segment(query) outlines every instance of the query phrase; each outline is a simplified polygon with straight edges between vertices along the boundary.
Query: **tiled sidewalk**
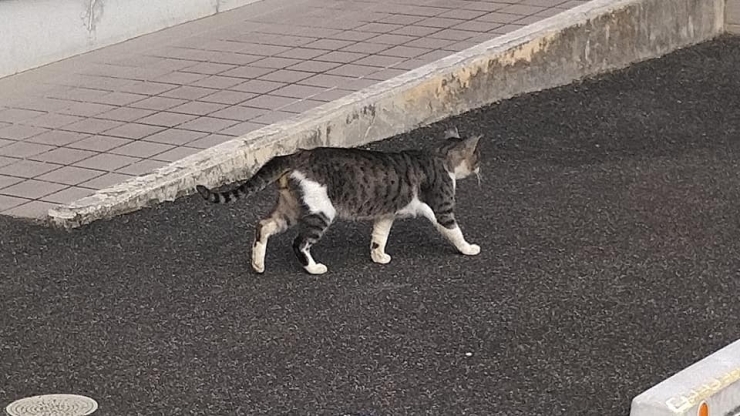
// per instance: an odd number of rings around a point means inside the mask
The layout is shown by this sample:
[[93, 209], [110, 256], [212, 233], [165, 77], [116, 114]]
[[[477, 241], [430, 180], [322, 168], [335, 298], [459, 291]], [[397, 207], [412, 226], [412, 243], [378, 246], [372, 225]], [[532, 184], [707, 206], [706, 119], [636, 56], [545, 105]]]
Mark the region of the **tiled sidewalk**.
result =
[[67, 203], [217, 144], [294, 115], [583, 3], [571, 0], [304, 0], [265, 0], [220, 15], [172, 28], [18, 75], [0, 79], [0, 214], [27, 217], [45, 216], [48, 209], [58, 204]]

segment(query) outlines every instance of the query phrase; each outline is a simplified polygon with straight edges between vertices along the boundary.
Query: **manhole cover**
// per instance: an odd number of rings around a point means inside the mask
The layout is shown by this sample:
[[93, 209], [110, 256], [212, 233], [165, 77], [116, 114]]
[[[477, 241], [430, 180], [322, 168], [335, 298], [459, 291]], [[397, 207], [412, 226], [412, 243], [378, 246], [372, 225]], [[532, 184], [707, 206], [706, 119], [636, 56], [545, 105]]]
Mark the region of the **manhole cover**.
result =
[[96, 411], [98, 407], [97, 401], [84, 396], [65, 394], [52, 394], [29, 397], [18, 400], [8, 405], [5, 410], [9, 416], [84, 416], [89, 415]]

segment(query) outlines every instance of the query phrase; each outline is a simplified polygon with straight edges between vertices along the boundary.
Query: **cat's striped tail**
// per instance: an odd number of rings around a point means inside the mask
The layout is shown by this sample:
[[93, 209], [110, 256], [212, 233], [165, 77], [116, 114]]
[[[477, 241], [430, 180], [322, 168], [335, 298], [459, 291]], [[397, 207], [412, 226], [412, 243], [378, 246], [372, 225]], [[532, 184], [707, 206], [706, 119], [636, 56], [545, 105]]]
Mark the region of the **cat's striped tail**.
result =
[[196, 189], [201, 196], [206, 200], [212, 203], [222, 204], [231, 202], [241, 198], [249, 196], [264, 189], [269, 185], [276, 181], [283, 175], [293, 168], [291, 155], [287, 156], [279, 156], [272, 159], [256, 172], [255, 175], [239, 186], [234, 189], [222, 192], [214, 192], [202, 185], [197, 185]]

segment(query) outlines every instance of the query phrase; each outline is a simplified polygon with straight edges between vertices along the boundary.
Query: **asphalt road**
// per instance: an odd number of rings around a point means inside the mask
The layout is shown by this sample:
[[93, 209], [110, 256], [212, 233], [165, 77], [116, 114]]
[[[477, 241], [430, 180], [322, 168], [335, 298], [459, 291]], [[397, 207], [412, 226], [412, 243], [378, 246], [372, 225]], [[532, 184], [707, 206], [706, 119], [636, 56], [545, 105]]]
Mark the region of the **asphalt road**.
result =
[[469, 242], [480, 244], [483, 252], [474, 258], [458, 255], [424, 220], [406, 220], [395, 224], [387, 247], [394, 261], [382, 267], [369, 259], [370, 225], [362, 223], [335, 224], [313, 253], [330, 271], [319, 278], [304, 274], [294, 259], [288, 234], [270, 240], [266, 274], [259, 276], [250, 271], [247, 254], [256, 220], [268, 210], [275, 197], [267, 192], [232, 206], [215, 206], [193, 197], [67, 232], [51, 230], [3, 217], [0, 222], [0, 406], [23, 396], [52, 392], [90, 395], [101, 404], [97, 415], [406, 415], [627, 415], [632, 396], [740, 337], [740, 233], [738, 229], [740, 198], [740, 40], [724, 38], [594, 80], [514, 99], [372, 146], [387, 149], [426, 145], [449, 124], [457, 124], [462, 132], [486, 135], [482, 188], [473, 180], [460, 182], [458, 218]]

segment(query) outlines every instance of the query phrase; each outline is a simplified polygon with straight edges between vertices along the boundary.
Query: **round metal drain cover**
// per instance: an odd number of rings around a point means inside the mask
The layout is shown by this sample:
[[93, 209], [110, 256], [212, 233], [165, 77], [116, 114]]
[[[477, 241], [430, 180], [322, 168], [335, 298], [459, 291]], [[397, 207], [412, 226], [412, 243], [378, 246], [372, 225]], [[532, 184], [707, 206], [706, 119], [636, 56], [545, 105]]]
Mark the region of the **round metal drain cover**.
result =
[[90, 398], [83, 396], [67, 394], [52, 394], [29, 397], [18, 400], [8, 405], [5, 410], [9, 416], [83, 416], [90, 415], [98, 409], [98, 405], [96, 401]]

